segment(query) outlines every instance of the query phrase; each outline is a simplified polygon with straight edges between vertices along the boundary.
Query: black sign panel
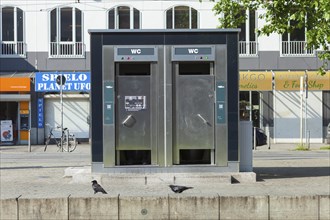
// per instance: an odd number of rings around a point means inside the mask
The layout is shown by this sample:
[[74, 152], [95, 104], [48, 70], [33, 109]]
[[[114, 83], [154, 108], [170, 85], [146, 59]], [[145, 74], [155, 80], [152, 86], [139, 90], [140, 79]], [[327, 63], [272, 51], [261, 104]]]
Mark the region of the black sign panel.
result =
[[193, 46], [173, 46], [172, 49], [172, 61], [214, 61], [215, 59], [215, 47], [213, 46], [197, 46], [191, 45]]
[[142, 61], [157, 61], [158, 59], [157, 48], [155, 47], [141, 47], [133, 46], [131, 47], [117, 47], [115, 50], [115, 61], [127, 62]]

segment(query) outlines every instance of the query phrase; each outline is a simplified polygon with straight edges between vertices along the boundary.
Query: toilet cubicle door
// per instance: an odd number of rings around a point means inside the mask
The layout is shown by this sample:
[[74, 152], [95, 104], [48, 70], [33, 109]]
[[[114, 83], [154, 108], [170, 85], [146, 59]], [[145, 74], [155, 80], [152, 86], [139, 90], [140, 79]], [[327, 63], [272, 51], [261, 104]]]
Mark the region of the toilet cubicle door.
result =
[[174, 128], [175, 130], [175, 146], [176, 150], [185, 149], [214, 149], [214, 75], [176, 75], [176, 93], [175, 124]]
[[140, 76], [117, 76], [117, 98], [116, 131], [116, 150], [147, 150], [151, 149], [151, 108], [150, 89], [151, 79], [150, 75], [142, 75]]

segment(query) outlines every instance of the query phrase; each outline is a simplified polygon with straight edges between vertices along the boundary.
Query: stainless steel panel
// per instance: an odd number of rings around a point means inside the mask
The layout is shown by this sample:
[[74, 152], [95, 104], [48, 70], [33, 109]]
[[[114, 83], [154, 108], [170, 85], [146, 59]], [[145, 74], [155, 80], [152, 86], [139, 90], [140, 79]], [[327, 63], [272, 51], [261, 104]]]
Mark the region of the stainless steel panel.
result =
[[175, 140], [176, 149], [214, 149], [214, 75], [177, 75], [176, 96], [176, 110], [175, 114], [176, 119], [175, 132], [176, 135]]
[[116, 150], [146, 150], [151, 149], [151, 102], [150, 92], [151, 78], [149, 74], [145, 76], [117, 76], [117, 90], [116, 123]]

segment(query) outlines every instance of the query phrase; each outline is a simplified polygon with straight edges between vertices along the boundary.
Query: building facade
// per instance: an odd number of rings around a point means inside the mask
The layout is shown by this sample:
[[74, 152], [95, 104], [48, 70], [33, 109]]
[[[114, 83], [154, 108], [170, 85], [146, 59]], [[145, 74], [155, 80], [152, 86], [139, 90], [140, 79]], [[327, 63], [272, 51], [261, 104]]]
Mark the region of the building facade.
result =
[[[73, 74], [77, 72], [89, 72], [91, 67], [90, 58], [90, 36], [87, 30], [94, 29], [212, 29], [218, 27], [218, 19], [212, 10], [214, 2], [193, 0], [185, 1], [155, 1], [71, 0], [52, 1], [32, 0], [2, 0], [0, 7], [0, 64], [1, 84], [16, 84], [12, 89], [1, 85], [0, 92], [1, 101], [0, 116], [4, 123], [4, 133], [8, 122], [13, 126], [12, 139], [8, 140], [2, 139], [2, 144], [26, 144], [28, 139], [34, 144], [43, 144], [48, 131], [46, 124], [55, 127], [61, 125], [60, 95], [58, 91], [37, 91], [35, 79], [38, 73], [53, 74]], [[253, 120], [254, 126], [264, 129], [275, 143], [298, 143], [301, 138], [310, 138], [310, 142], [321, 143], [326, 139], [326, 128], [330, 120], [330, 72], [322, 77], [314, 73], [323, 64], [317, 57], [318, 50], [305, 50], [306, 38], [304, 28], [295, 30], [294, 33], [281, 35], [256, 36], [255, 27], [262, 27], [265, 22], [257, 17], [263, 10], [245, 12], [249, 15], [245, 24], [241, 26], [241, 32], [239, 37], [240, 97], [240, 120]], [[64, 91], [63, 100], [63, 126], [68, 128], [81, 140], [89, 140], [89, 88]], [[302, 95], [300, 83], [301, 77], [306, 80], [308, 75], [308, 93], [304, 90]], [[30, 83], [29, 88], [22, 88], [28, 84], [26, 78]]]

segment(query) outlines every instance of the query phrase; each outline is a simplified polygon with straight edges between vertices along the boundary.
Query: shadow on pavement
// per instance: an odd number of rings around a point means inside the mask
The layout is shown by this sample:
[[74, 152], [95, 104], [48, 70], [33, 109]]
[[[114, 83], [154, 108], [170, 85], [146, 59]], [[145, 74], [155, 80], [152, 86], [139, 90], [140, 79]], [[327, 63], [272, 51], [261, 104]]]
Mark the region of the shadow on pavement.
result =
[[257, 181], [262, 181], [266, 179], [288, 178], [312, 177], [317, 177], [330, 176], [330, 167], [258, 167], [253, 169], [253, 170], [257, 175]]

